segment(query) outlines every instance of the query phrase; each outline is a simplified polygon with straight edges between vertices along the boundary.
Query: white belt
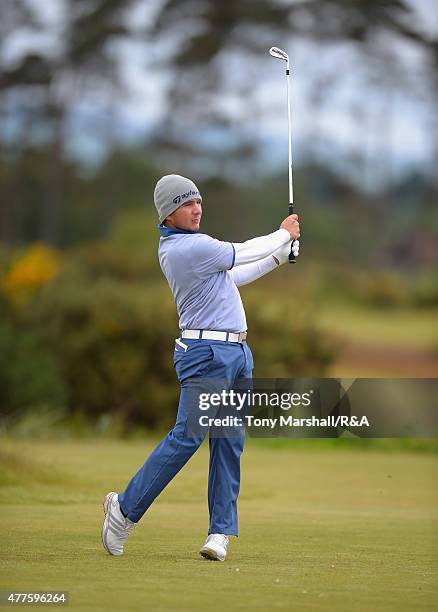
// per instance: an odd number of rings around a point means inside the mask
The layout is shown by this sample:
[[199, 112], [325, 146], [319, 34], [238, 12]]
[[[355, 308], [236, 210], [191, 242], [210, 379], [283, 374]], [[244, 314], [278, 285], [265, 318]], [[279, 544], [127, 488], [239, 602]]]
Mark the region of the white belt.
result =
[[198, 330], [186, 329], [181, 332], [181, 338], [190, 339], [198, 339], [215, 340], [229, 342], [237, 342], [241, 343], [245, 341], [247, 336], [247, 332], [239, 332], [241, 333], [232, 332], [209, 330]]

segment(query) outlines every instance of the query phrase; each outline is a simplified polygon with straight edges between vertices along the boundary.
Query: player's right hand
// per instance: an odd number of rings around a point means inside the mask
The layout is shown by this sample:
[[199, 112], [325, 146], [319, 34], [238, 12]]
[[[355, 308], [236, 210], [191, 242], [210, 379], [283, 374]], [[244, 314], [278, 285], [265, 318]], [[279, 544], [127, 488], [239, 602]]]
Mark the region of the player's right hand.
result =
[[300, 235], [300, 228], [298, 220], [298, 214], [292, 214], [285, 218], [279, 227], [285, 229], [290, 233], [291, 240], [296, 240]]

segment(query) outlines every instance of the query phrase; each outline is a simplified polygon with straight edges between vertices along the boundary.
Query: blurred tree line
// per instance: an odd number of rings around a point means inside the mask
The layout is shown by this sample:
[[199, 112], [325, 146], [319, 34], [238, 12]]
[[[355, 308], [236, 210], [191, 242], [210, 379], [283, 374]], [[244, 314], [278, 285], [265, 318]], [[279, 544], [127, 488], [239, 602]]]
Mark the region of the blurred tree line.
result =
[[[105, 235], [119, 212], [129, 207], [151, 206], [153, 185], [160, 174], [169, 171], [189, 172], [196, 178], [209, 168], [203, 188], [211, 203], [206, 227], [225, 232], [232, 217], [237, 239], [269, 229], [283, 216], [287, 197], [284, 175], [266, 178], [257, 164], [256, 109], [251, 107], [251, 96], [258, 63], [273, 40], [286, 45], [292, 36], [327, 47], [342, 40], [354, 47], [378, 69], [381, 83], [424, 97], [424, 102], [432, 105], [438, 101], [438, 42], [416, 24], [410, 4], [404, 0], [319, 0], [283, 2], [272, 0], [240, 0], [233, 2], [174, 0], [157, 3], [147, 21], [140, 10], [152, 4], [137, 0], [64, 0], [59, 21], [50, 21], [37, 1], [16, 0], [3, 3], [0, 36], [0, 240], [12, 245], [39, 239], [60, 247]], [[297, 201], [301, 201], [311, 251], [359, 257], [368, 260], [368, 239], [378, 240], [372, 251], [394, 264], [429, 261], [436, 255], [436, 185], [428, 175], [413, 174], [375, 194], [363, 193], [344, 176], [334, 175], [316, 156], [296, 171]], [[114, 103], [121, 104], [127, 93], [120, 61], [122, 45], [128, 43], [145, 52], [144, 73], [159, 69], [169, 80], [168, 96], [161, 121], [138, 147], [120, 145]], [[91, 101], [98, 112], [90, 118], [89, 132], [104, 144], [106, 155], [100, 165], [72, 153], [71, 144], [77, 129], [77, 108], [83, 100]], [[409, 41], [425, 54], [429, 78], [421, 75], [425, 90], [418, 87], [417, 75], [410, 75], [397, 53], [396, 40]], [[8, 49], [20, 33], [29, 37], [44, 33], [50, 41], [24, 53], [8, 54]], [[321, 72], [309, 100], [317, 117], [333, 75]], [[199, 134], [217, 128], [230, 135], [224, 150]], [[245, 112], [231, 116], [223, 102], [229, 98], [251, 109], [251, 122], [245, 121]], [[408, 243], [407, 234], [414, 224], [429, 245], [425, 250]], [[232, 179], [239, 175], [248, 177], [245, 184]], [[436, 147], [432, 167], [438, 162]], [[430, 135], [438, 134], [435, 123]], [[317, 143], [317, 131], [310, 138]]]

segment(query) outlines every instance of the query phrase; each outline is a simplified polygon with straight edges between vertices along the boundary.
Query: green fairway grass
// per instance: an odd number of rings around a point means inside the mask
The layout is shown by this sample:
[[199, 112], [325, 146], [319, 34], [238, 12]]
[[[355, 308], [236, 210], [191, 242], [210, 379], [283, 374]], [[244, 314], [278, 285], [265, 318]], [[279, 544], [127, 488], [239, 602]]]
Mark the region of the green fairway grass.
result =
[[225, 563], [208, 562], [197, 555], [206, 535], [208, 523], [206, 495], [208, 448], [205, 444], [153, 505], [128, 540], [123, 557], [110, 557], [101, 547], [102, 499], [109, 490], [121, 490], [153, 446], [154, 441], [17, 441], [6, 439], [0, 441], [0, 483], [1, 523], [0, 590], [65, 590], [70, 592], [70, 608], [77, 610], [351, 610], [432, 610], [438, 607], [438, 458], [436, 454], [373, 449], [359, 450], [316, 444], [292, 444], [279, 448], [250, 441], [242, 458], [242, 486], [239, 509], [240, 538], [231, 538], [229, 557]]
[[389, 309], [336, 304], [328, 302], [318, 306], [315, 315], [319, 325], [328, 333], [336, 334], [343, 339], [357, 342], [384, 344], [399, 348], [438, 351], [438, 312], [436, 308], [424, 309], [393, 308]]

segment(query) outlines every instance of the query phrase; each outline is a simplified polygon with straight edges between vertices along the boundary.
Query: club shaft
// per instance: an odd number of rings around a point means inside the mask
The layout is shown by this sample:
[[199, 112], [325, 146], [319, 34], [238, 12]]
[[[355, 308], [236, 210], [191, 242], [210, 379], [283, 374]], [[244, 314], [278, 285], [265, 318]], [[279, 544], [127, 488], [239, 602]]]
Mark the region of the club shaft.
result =
[[[289, 214], [293, 214], [294, 212], [293, 186], [292, 163], [292, 141], [291, 132], [292, 128], [291, 121], [291, 105], [290, 82], [290, 70], [289, 59], [288, 57], [286, 67], [287, 91], [287, 102], [288, 124], [288, 167], [289, 189], [289, 205], [288, 210]], [[291, 251], [289, 255], [289, 264], [295, 264], [296, 260], [291, 247]]]
[[290, 82], [290, 74], [289, 59], [286, 66], [287, 90], [287, 102], [288, 124], [288, 168], [289, 190], [289, 214], [293, 214], [293, 188], [292, 165], [292, 155], [291, 116], [291, 105]]

